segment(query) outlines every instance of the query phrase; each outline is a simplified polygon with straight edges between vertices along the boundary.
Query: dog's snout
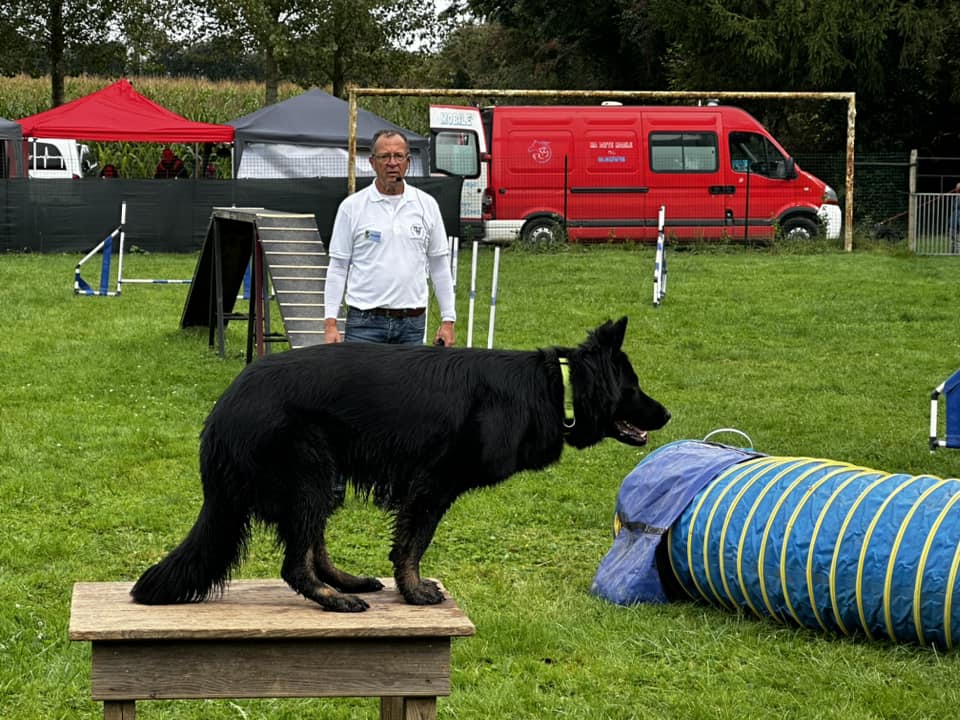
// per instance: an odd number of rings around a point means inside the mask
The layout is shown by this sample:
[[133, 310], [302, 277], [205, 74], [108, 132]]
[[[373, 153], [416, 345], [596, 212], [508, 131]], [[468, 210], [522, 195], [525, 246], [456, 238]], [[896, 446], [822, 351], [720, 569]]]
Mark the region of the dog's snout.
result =
[[661, 418], [661, 422], [658, 429], [664, 427], [670, 420], [672, 416], [669, 410], [665, 407], [661, 406], [662, 413]]

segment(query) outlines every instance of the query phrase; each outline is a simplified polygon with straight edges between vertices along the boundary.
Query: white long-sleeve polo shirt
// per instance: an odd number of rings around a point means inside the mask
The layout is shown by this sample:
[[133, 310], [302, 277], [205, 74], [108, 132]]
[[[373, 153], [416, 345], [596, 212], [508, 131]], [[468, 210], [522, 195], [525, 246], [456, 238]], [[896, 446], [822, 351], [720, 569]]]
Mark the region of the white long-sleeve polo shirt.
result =
[[[347, 305], [361, 309], [382, 308], [411, 308], [426, 307], [428, 300], [427, 275], [432, 272], [443, 319], [455, 320], [454, 301], [449, 266], [446, 257], [449, 253], [448, 242], [439, 206], [432, 196], [407, 183], [401, 196], [383, 195], [373, 184], [345, 198], [338, 208], [328, 249], [331, 258], [350, 263], [345, 285]], [[335, 318], [343, 293], [331, 293], [329, 285], [326, 297], [326, 316]], [[438, 272], [447, 274], [446, 278], [435, 277]]]

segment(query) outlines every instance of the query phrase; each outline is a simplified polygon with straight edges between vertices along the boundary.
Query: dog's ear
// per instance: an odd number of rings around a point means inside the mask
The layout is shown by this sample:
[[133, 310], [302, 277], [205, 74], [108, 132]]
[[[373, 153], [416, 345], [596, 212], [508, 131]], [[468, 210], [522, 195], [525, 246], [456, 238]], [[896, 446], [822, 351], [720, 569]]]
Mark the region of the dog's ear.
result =
[[627, 316], [623, 316], [618, 321], [614, 322], [609, 320], [596, 329], [596, 337], [603, 346], [609, 347], [615, 350], [619, 350], [622, 346], [628, 320]]

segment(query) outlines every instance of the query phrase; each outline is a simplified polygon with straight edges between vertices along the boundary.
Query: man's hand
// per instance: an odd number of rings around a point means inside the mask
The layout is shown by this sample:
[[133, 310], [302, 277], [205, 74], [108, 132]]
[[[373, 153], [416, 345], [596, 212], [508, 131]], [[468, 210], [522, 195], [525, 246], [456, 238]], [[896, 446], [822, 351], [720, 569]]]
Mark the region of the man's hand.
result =
[[440, 344], [436, 341], [442, 341], [442, 345], [446, 347], [451, 347], [455, 345], [455, 338], [454, 321], [443, 321], [438, 329], [434, 339], [435, 344]]
[[324, 326], [324, 340], [326, 344], [334, 343], [338, 343], [343, 341], [342, 335], [339, 331], [336, 318], [326, 318]]

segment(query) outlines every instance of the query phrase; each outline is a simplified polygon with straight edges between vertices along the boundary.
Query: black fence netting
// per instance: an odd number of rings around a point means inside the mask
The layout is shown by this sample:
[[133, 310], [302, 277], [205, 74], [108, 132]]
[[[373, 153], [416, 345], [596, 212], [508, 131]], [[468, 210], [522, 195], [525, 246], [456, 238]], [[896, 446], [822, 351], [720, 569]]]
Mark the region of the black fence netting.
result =
[[[122, 202], [127, 202], [125, 237], [127, 245], [153, 252], [194, 252], [202, 247], [213, 207], [252, 207], [299, 213], [314, 213], [322, 239], [328, 240], [338, 204], [347, 194], [346, 178], [255, 180], [138, 180], [89, 178], [81, 180], [8, 179], [0, 181], [0, 252], [82, 253], [94, 247], [120, 225]], [[457, 178], [409, 178], [410, 182], [434, 196], [439, 202], [448, 234], [458, 235], [461, 180]], [[369, 183], [372, 178], [357, 178], [357, 189]]]
[[[878, 224], [902, 223], [905, 228], [909, 197], [909, 152], [864, 152], [855, 154], [854, 167], [854, 223], [856, 228], [868, 231]], [[846, 156], [842, 154], [798, 154], [794, 157], [798, 165], [835, 188], [842, 206], [846, 204]]]

